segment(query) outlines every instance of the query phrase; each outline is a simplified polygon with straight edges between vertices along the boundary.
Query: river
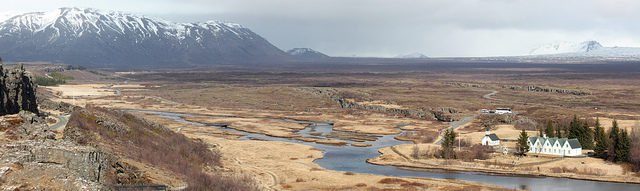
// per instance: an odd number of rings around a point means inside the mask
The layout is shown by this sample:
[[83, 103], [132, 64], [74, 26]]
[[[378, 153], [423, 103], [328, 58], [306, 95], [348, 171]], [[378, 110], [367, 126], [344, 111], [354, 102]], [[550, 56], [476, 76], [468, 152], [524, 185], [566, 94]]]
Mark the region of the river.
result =
[[[132, 111], [143, 112], [158, 115], [181, 123], [200, 126], [209, 126], [213, 128], [220, 128], [226, 131], [243, 134], [242, 140], [257, 139], [271, 141], [277, 141], [297, 143], [311, 146], [324, 151], [324, 157], [315, 161], [318, 164], [324, 168], [331, 170], [373, 174], [379, 175], [403, 177], [417, 177], [447, 179], [452, 179], [477, 182], [488, 184], [498, 185], [507, 188], [525, 188], [529, 190], [540, 191], [552, 190], [557, 191], [568, 191], [572, 190], [587, 191], [597, 191], [601, 190], [614, 191], [640, 191], [640, 184], [634, 184], [603, 182], [550, 177], [524, 176], [515, 176], [485, 173], [467, 172], [458, 172], [442, 170], [413, 170], [391, 166], [374, 165], [366, 162], [367, 159], [379, 156], [378, 149], [396, 145], [410, 143], [405, 141], [401, 141], [394, 139], [395, 135], [387, 135], [379, 137], [377, 140], [364, 142], [373, 146], [367, 147], [356, 147], [347, 145], [343, 146], [328, 145], [302, 141], [286, 138], [273, 137], [261, 134], [249, 133], [240, 131], [230, 128], [225, 128], [196, 122], [186, 121], [183, 117], [191, 114], [137, 110]], [[293, 121], [310, 125], [297, 133], [305, 137], [325, 137], [333, 131], [333, 125], [326, 123], [303, 121]], [[347, 140], [348, 144], [352, 142]]]

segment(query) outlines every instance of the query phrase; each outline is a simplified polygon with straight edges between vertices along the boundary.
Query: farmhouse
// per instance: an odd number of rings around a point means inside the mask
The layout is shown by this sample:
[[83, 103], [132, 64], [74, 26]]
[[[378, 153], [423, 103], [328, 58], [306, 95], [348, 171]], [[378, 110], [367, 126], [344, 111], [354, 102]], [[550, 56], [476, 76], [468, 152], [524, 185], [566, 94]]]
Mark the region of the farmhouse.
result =
[[530, 148], [529, 153], [544, 154], [563, 156], [582, 156], [582, 149], [581, 145], [577, 139], [558, 138], [552, 137], [554, 138], [548, 138], [545, 136], [541, 137], [529, 137], [527, 142]]
[[489, 129], [488, 128], [485, 132], [485, 136], [482, 138], [481, 143], [482, 145], [495, 146], [500, 145], [500, 140], [498, 136], [494, 133], [490, 133]]

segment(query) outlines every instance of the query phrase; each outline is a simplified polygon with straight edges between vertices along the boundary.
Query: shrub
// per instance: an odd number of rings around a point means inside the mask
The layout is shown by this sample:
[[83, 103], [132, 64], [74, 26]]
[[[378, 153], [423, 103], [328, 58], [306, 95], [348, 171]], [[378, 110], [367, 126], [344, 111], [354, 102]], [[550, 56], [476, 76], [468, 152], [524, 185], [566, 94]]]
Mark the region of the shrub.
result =
[[413, 131], [403, 132], [400, 136], [399, 138], [405, 140], [412, 140], [416, 143], [430, 143], [434, 142], [437, 137], [439, 136], [438, 132], [430, 130], [416, 130], [418, 131]]
[[478, 144], [477, 144], [470, 147], [469, 150], [460, 151], [455, 154], [457, 154], [457, 158], [461, 159], [464, 161], [473, 161], [476, 159], [481, 160], [485, 160], [489, 158], [491, 152], [493, 152], [493, 148], [489, 146], [485, 146]]
[[383, 184], [405, 184], [410, 182], [402, 179], [396, 178], [385, 178], [381, 179], [378, 183]]
[[535, 121], [526, 117], [519, 117], [514, 123], [514, 127], [519, 130], [538, 130], [538, 123]]

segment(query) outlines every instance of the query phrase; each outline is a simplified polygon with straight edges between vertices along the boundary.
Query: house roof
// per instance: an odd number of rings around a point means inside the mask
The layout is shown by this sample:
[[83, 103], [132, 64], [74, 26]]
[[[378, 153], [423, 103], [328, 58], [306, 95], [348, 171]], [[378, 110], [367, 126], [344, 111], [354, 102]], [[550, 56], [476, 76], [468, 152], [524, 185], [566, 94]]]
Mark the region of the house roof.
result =
[[569, 140], [566, 138], [559, 138], [558, 141], [560, 145], [560, 146], [564, 146], [564, 144]]
[[489, 140], [495, 141], [499, 140], [498, 136], [494, 133], [490, 134], [485, 136], [487, 136], [491, 139]]
[[569, 139], [568, 142], [569, 140], [569, 144], [572, 149], [577, 148], [582, 148], [581, 144], [580, 143], [577, 139]]
[[551, 145], [554, 145], [557, 140], [557, 138], [553, 137], [554, 138], [549, 138], [547, 139]]
[[547, 141], [548, 140], [552, 146], [557, 142], [561, 145], [559, 146], [564, 146], [564, 144], [568, 142], [571, 149], [579, 148], [583, 148], [582, 147], [580, 143], [577, 139], [558, 138], [552, 137], [554, 138], [535, 137], [529, 137], [529, 140], [532, 144], [539, 140], [539, 141], [543, 143]]

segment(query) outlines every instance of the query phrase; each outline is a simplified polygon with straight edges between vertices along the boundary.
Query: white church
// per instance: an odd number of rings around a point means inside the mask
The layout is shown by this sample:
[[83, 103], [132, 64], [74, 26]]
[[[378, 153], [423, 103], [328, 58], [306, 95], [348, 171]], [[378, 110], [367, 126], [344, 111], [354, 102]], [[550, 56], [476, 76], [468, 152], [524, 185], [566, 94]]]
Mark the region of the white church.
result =
[[544, 134], [543, 137], [529, 137], [527, 142], [530, 148], [528, 153], [543, 154], [562, 156], [582, 156], [582, 148], [580, 142], [576, 139], [558, 138], [552, 137], [554, 138], [547, 138]]
[[494, 133], [490, 133], [489, 129], [488, 128], [485, 132], [485, 136], [482, 138], [481, 143], [483, 145], [493, 146], [497, 146], [500, 145], [500, 140], [498, 136]]

